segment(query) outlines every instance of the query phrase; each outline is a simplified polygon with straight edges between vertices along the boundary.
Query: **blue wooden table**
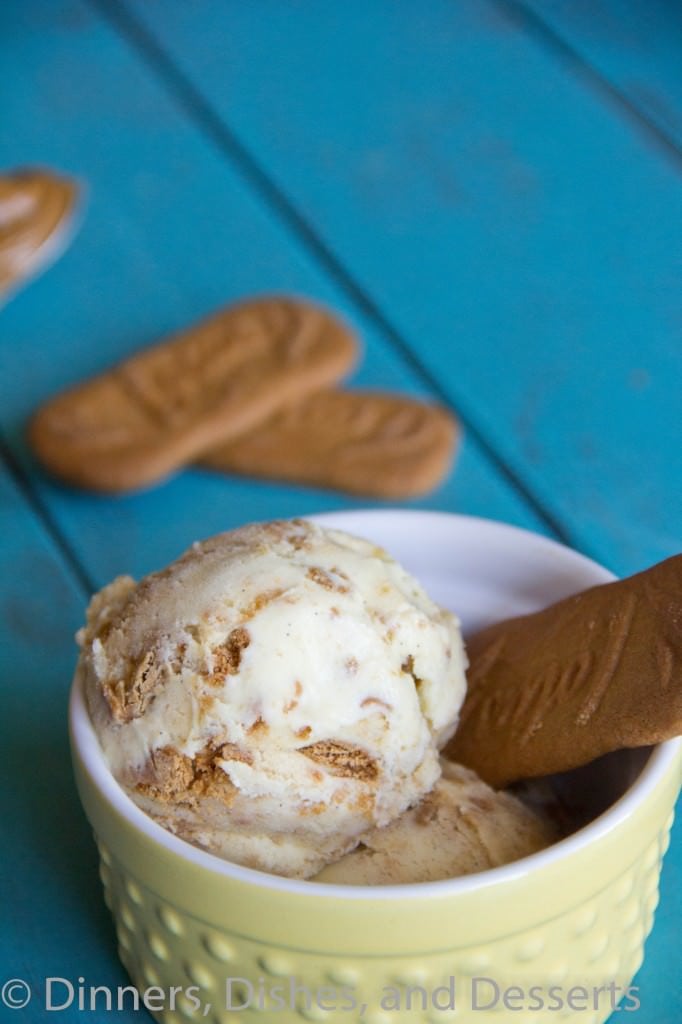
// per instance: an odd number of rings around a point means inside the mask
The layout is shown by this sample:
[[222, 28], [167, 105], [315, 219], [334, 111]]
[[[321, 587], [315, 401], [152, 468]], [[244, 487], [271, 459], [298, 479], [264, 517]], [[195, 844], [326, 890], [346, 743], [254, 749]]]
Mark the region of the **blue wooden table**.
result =
[[[43, 1020], [39, 995], [46, 974], [112, 986], [124, 983], [110, 923], [101, 902], [94, 849], [72, 786], [65, 731], [66, 698], [76, 653], [72, 639], [89, 593], [118, 573], [142, 574], [170, 560], [193, 540], [248, 520], [366, 504], [327, 493], [188, 471], [146, 494], [110, 500], [77, 493], [45, 479], [30, 458], [23, 435], [26, 418], [42, 399], [227, 301], [260, 292], [295, 292], [330, 304], [357, 326], [366, 348], [355, 382], [439, 399], [457, 409], [466, 433], [456, 470], [439, 491], [416, 505], [498, 518], [552, 535], [626, 574], [680, 550], [682, 151], [682, 9], [670, 0], [385, 0], [340, 4], [325, 0], [124, 0], [6, 0], [1, 6], [0, 167], [43, 163], [81, 177], [89, 192], [79, 234], [59, 262], [0, 309], [1, 559], [3, 784], [2, 951], [0, 981], [19, 976], [35, 987], [36, 999], [25, 1011], [0, 1010], [3, 1020]], [[682, 829], [678, 826], [663, 874], [661, 903], [640, 976], [641, 1024], [678, 1024], [682, 994], [679, 963], [682, 905]], [[81, 1020], [74, 1007], [59, 1020]]]

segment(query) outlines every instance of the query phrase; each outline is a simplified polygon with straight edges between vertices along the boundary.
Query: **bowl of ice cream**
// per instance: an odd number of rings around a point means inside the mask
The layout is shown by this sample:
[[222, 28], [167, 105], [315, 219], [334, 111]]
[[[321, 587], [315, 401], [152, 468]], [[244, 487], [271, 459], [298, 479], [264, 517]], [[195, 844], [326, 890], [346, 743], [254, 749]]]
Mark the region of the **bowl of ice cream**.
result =
[[[548, 539], [497, 523], [437, 513], [374, 511], [319, 517], [318, 524], [368, 540], [311, 539], [306, 525], [278, 526], [278, 537], [249, 539], [247, 551], [235, 551], [227, 604], [220, 546], [207, 541], [145, 586], [120, 581], [96, 598], [82, 639], [87, 655], [74, 682], [69, 716], [77, 786], [99, 848], [106, 899], [114, 915], [121, 957], [149, 1010], [160, 1020], [332, 1020], [387, 1024], [392, 1020], [447, 1021], [474, 1012], [482, 1022], [519, 1009], [535, 1020], [545, 1011], [594, 1022], [607, 1020], [619, 999], [631, 1006], [638, 997], [628, 989], [639, 965], [657, 900], [659, 874], [680, 782], [682, 755], [678, 739], [647, 750], [622, 751], [560, 783], [596, 795], [592, 820], [561, 840], [511, 794], [496, 795], [455, 765], [439, 769], [438, 752], [455, 729], [464, 687], [458, 618], [465, 635], [501, 618], [532, 611], [612, 577], [605, 569]], [[453, 861], [439, 855], [453, 827], [464, 838]], [[415, 860], [428, 868], [413, 882]]]

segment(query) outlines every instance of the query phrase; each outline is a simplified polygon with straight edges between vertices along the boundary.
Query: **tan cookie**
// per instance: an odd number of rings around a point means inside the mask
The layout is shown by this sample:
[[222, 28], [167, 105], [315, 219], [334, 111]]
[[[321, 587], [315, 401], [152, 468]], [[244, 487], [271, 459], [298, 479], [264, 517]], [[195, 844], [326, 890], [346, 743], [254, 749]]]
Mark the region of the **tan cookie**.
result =
[[589, 589], [539, 612], [492, 625], [467, 641], [469, 659], [468, 690], [457, 731], [445, 750], [447, 756], [476, 770], [490, 785], [503, 786], [518, 779], [541, 776], [578, 767], [616, 749], [646, 746], [682, 734], [682, 554], [627, 579]]
[[350, 369], [356, 357], [356, 343], [350, 331], [330, 314], [310, 304], [286, 298], [270, 298], [251, 301], [225, 309], [160, 344], [146, 350], [105, 373], [52, 399], [37, 412], [29, 427], [29, 440], [38, 458], [51, 472], [70, 483], [104, 492], [125, 491], [151, 485], [214, 446], [248, 431], [283, 406], [331, 383]]
[[447, 411], [409, 398], [388, 394], [328, 390], [311, 395], [236, 441], [224, 444], [202, 457], [202, 464], [216, 470], [289, 481], [384, 498], [402, 498], [427, 492], [437, 485], [449, 469], [458, 433], [456, 421]]
[[66, 236], [66, 230], [71, 220], [79, 192], [75, 182], [46, 170], [24, 169], [0, 175], [0, 294], [10, 290], [23, 279], [31, 275], [56, 255]]

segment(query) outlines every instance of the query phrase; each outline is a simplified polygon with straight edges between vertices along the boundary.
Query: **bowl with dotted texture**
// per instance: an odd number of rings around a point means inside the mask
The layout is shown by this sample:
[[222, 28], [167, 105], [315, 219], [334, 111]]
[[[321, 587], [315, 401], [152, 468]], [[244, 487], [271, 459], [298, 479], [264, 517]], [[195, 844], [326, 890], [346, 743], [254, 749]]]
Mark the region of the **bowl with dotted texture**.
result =
[[[218, 1024], [273, 1020], [286, 1024], [308, 1020], [368, 1024], [395, 1024], [396, 1020], [433, 1024], [462, 1019], [477, 989], [476, 1024], [499, 1022], [504, 1008], [486, 977], [500, 987], [519, 986], [529, 1021], [541, 1019], [525, 1001], [532, 986], [546, 1000], [552, 985], [561, 994], [562, 1008], [552, 1011], [552, 1021], [575, 1016], [584, 1024], [601, 1024], [613, 1010], [606, 997], [573, 1009], [562, 998], [573, 985], [595, 988], [612, 983], [625, 990], [641, 964], [657, 901], [659, 876], [682, 776], [682, 744], [677, 739], [645, 751], [621, 752], [579, 784], [603, 794], [603, 807], [594, 820], [554, 846], [504, 867], [441, 882], [381, 887], [341, 886], [281, 878], [231, 864], [176, 837], [145, 815], [116, 783], [103, 758], [80, 688], [74, 683], [70, 706], [70, 733], [77, 787], [97, 843], [106, 900], [113, 914], [121, 960], [140, 991], [159, 985], [165, 998], [150, 998], [152, 1015], [167, 1024], [199, 1019]], [[608, 571], [575, 552], [538, 535], [490, 521], [433, 512], [378, 510], [318, 516], [318, 521], [366, 537], [385, 547], [421, 581], [432, 597], [461, 616], [465, 635], [495, 620], [532, 611], [579, 590], [614, 578]]]

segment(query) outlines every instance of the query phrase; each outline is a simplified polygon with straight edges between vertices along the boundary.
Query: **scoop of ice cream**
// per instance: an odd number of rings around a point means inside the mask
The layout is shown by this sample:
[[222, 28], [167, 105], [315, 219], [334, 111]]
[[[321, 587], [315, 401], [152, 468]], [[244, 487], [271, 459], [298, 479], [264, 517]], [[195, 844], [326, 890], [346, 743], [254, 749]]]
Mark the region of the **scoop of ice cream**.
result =
[[473, 771], [442, 759], [443, 773], [432, 791], [418, 804], [387, 826], [369, 832], [357, 847], [338, 861], [325, 867], [316, 877], [315, 881], [344, 884], [367, 885], [402, 884], [440, 880], [473, 873], [509, 863], [546, 847], [559, 838], [558, 830], [551, 820], [532, 810], [512, 795], [491, 789]]
[[341, 532], [296, 520], [253, 525], [196, 544], [171, 566], [136, 583], [128, 577], [119, 578], [92, 599], [86, 627], [79, 632], [81, 674], [94, 725], [112, 772], [144, 810], [174, 832], [231, 860], [276, 873], [306, 878], [348, 851], [369, 828], [388, 824], [432, 788], [440, 773], [438, 751], [453, 733], [465, 691], [465, 657], [457, 618], [435, 605], [416, 581], [382, 549]]

